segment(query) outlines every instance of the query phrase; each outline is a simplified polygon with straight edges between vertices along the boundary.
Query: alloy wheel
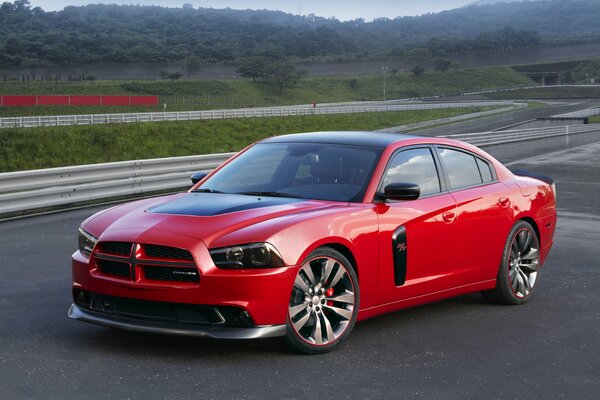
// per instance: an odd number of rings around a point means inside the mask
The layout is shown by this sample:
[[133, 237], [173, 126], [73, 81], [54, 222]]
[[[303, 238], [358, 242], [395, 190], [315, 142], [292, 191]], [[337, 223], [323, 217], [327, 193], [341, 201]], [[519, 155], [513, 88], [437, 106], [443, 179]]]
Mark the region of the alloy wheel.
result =
[[351, 324], [356, 303], [355, 289], [349, 272], [342, 262], [331, 257], [319, 256], [309, 260], [303, 264], [298, 273], [295, 280], [288, 310], [288, 316], [294, 331], [305, 342], [312, 345], [321, 346], [329, 344], [341, 337]]
[[513, 238], [510, 249], [508, 272], [508, 277], [510, 286], [514, 294], [519, 298], [524, 298], [529, 296], [535, 284], [538, 272], [539, 262], [539, 245], [536, 234], [526, 227], [517, 232]]

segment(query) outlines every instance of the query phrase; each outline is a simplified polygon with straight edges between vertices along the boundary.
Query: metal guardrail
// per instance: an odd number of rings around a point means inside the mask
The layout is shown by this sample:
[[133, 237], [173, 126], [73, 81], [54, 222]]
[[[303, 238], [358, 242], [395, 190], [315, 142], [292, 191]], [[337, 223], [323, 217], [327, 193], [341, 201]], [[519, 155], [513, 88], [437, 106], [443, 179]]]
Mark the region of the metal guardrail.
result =
[[527, 103], [522, 103], [512, 107], [507, 107], [479, 112], [466, 114], [450, 117], [404, 125], [378, 130], [384, 132], [390, 132], [397, 133], [414, 131], [420, 129], [440, 125], [450, 124], [471, 119], [484, 117], [509, 112], [517, 109], [529, 107]]
[[585, 118], [593, 116], [600, 115], [600, 108], [590, 108], [582, 110], [556, 115], [551, 116], [551, 118], [559, 119], [564, 118]]
[[454, 108], [481, 107], [514, 106], [521, 103], [510, 101], [478, 101], [476, 102], [467, 102], [408, 104], [365, 105], [361, 106], [353, 105], [320, 107], [304, 106], [276, 107], [194, 111], [108, 114], [66, 115], [44, 116], [10, 117], [0, 118], [0, 128], [11, 128], [57, 126], [89, 125], [121, 123], [158, 122], [242, 118], [297, 116], [339, 114], [374, 112], [409, 111]]
[[[212, 170], [236, 153], [216, 154], [130, 161], [5, 173], [0, 173], [0, 218], [30, 211], [62, 207], [120, 197], [141, 195], [158, 191], [183, 189], [190, 186], [190, 175], [194, 172]], [[484, 148], [502, 144], [523, 142], [584, 133], [600, 133], [600, 124], [525, 129], [497, 132], [488, 132], [472, 133], [447, 136], [453, 139], [465, 141]]]

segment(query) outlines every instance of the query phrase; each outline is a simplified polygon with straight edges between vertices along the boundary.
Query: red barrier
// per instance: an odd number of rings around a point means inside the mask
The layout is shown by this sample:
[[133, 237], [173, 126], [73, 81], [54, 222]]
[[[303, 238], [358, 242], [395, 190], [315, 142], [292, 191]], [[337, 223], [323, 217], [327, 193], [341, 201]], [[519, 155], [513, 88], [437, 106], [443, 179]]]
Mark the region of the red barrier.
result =
[[105, 106], [129, 106], [130, 104], [130, 96], [102, 96], [102, 105]]
[[36, 96], [3, 96], [2, 102], [3, 106], [34, 106], [37, 104], [37, 100]]
[[158, 96], [130, 96], [131, 101], [131, 105], [142, 106], [157, 106], [158, 104]]
[[18, 96], [18, 95], [0, 96], [0, 106], [48, 106], [52, 105], [75, 106], [158, 106], [158, 96], [109, 96], [87, 95], [75, 95], [71, 96], [65, 95], [51, 95], [29, 96]]
[[93, 96], [80, 95], [76, 96], [70, 96], [70, 105], [73, 106], [101, 106], [102, 104], [102, 96]]
[[49, 95], [51, 96], [38, 96], [37, 105], [41, 106], [56, 105], [62, 105], [66, 106], [70, 105], [70, 101], [69, 96], [55, 96]]

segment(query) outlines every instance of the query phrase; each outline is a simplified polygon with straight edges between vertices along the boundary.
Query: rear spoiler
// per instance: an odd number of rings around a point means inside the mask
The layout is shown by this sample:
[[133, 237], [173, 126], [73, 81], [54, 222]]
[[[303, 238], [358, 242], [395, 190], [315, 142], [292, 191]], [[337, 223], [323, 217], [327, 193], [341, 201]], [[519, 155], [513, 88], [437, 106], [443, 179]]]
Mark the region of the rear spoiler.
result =
[[550, 185], [554, 185], [554, 180], [551, 178], [545, 175], [530, 171], [526, 170], [511, 170], [511, 171], [514, 175], [528, 177], [532, 178], [537, 179]]

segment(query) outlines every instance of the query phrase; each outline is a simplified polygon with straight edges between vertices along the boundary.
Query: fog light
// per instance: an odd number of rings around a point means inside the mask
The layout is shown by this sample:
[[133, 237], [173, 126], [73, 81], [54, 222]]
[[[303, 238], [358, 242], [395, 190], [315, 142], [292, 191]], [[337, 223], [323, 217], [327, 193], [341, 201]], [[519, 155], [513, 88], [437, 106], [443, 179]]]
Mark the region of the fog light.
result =
[[73, 294], [73, 299], [76, 304], [89, 307], [90, 303], [90, 297], [89, 292], [86, 291], [81, 289], [74, 289]]

